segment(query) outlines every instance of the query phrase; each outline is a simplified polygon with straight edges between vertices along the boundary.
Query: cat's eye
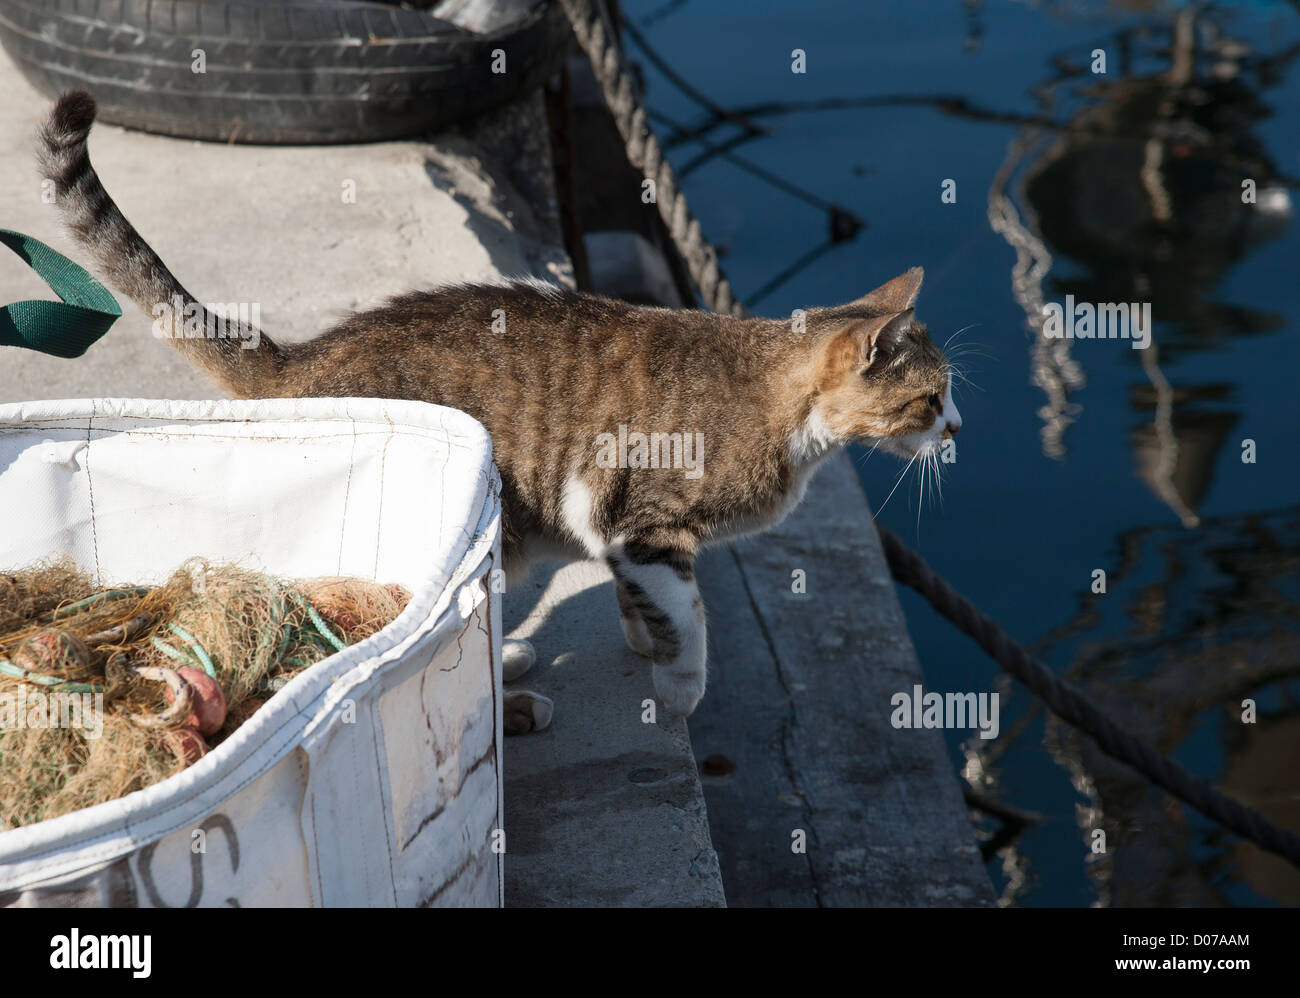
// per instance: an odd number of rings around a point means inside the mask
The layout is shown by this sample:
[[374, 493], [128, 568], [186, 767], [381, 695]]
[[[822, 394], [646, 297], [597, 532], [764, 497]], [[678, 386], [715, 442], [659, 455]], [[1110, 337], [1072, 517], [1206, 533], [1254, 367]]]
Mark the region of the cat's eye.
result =
[[939, 396], [935, 393], [932, 393], [928, 396], [927, 401], [928, 405], [937, 412], [942, 412], [942, 404]]

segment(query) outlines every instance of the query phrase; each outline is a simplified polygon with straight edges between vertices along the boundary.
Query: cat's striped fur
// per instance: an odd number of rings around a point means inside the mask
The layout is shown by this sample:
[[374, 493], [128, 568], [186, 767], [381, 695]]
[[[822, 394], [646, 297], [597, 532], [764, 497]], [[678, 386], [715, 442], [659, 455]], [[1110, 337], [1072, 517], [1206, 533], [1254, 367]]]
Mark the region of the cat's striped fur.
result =
[[[236, 397], [357, 396], [424, 400], [465, 410], [488, 427], [502, 477], [506, 566], [517, 567], [538, 551], [605, 559], [612, 570], [628, 643], [653, 660], [656, 689], [671, 711], [690, 713], [705, 687], [705, 618], [694, 575], [694, 556], [702, 544], [772, 525], [799, 501], [809, 476], [826, 456], [850, 439], [874, 443], [907, 459], [932, 450], [961, 426], [951, 395], [947, 363], [911, 310], [923, 276], [916, 267], [847, 306], [811, 309], [791, 320], [741, 319], [695, 311], [640, 307], [532, 282], [466, 285], [406, 294], [370, 311], [353, 315], [311, 342], [279, 346], [263, 334], [254, 350], [233, 339], [173, 339], [174, 346]], [[41, 134], [41, 166], [55, 184], [62, 213], [111, 283], [147, 311], [177, 295], [195, 301], [115, 207], [90, 165], [85, 142], [96, 111], [90, 95], [75, 91], [61, 98]], [[702, 442], [698, 475], [679, 467], [646, 467], [645, 450], [611, 455], [608, 445], [639, 434], [665, 434], [669, 459], [674, 438]]]

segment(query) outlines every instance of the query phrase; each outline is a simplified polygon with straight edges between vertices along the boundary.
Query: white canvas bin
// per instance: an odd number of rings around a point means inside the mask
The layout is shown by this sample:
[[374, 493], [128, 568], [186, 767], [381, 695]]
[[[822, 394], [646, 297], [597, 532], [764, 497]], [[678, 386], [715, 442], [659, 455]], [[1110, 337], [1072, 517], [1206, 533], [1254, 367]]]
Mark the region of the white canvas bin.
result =
[[31, 826], [0, 832], [0, 905], [276, 906], [500, 906], [503, 896], [501, 855], [492, 849], [501, 821], [500, 598], [488, 575], [500, 559], [499, 485], [485, 429], [462, 412], [421, 403], [366, 399], [191, 401], [93, 399], [0, 405], [0, 569], [68, 553], [102, 585], [161, 582], [189, 557], [200, 556], [286, 577], [344, 575], [403, 585], [415, 595], [404, 613], [384, 631], [305, 670], [220, 746], [177, 776], [124, 798]]

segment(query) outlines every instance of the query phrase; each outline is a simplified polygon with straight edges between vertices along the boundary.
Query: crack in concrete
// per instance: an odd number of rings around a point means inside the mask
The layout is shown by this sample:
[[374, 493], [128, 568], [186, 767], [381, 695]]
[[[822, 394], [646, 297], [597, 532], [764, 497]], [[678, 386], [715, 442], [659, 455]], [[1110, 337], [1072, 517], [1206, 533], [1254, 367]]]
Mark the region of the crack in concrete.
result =
[[[796, 791], [800, 789], [792, 756], [790, 743], [793, 737], [793, 730], [798, 722], [797, 711], [790, 687], [775, 643], [768, 629], [753, 592], [742, 561], [733, 544], [727, 544], [735, 564], [744, 590], [764, 641], [772, 658], [776, 671], [776, 677], [786, 697], [788, 708], [786, 719], [782, 723], [781, 751], [782, 763], [792, 790]], [[820, 846], [813, 820], [813, 811], [811, 802], [805, 793], [798, 793], [809, 836]], [[810, 850], [804, 853], [815, 899], [818, 907], [824, 907], [819, 880]]]

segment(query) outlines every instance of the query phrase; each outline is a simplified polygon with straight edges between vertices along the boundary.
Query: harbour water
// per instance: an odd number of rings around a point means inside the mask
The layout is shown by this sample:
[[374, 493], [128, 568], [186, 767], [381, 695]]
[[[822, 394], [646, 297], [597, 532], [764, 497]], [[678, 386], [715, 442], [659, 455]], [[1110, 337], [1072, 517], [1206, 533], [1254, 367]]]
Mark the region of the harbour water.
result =
[[[768, 316], [850, 300], [914, 264], [927, 268], [917, 312], [965, 372], [955, 394], [964, 419], [956, 463], [945, 466], [941, 497], [887, 456], [856, 456], [877, 516], [1013, 634], [1162, 750], [1291, 829], [1300, 823], [1300, 466], [1293, 441], [1300, 351], [1300, 227], [1293, 215], [1300, 165], [1300, 8], [1282, 1], [1221, 4], [916, 0], [899, 2], [624, 0], [629, 55], [642, 63], [655, 126], [741, 299]], [[954, 766], [983, 794], [1043, 816], [990, 858], [989, 871], [1005, 903], [1019, 905], [1267, 905], [1300, 903], [1300, 874], [1171, 802], [1054, 721], [961, 635], [906, 591], [902, 597], [930, 690], [1001, 694], [1000, 736], [985, 741], [969, 730], [946, 731]], [[1151, 343], [1042, 336], [1043, 307], [1075, 302], [1149, 305]], [[687, 87], [680, 86], [647, 56], [648, 47]], [[981, 818], [981, 833], [993, 837], [999, 823]]]

